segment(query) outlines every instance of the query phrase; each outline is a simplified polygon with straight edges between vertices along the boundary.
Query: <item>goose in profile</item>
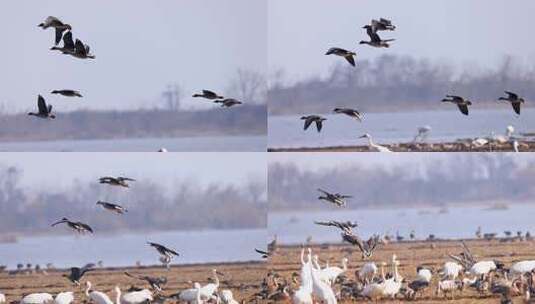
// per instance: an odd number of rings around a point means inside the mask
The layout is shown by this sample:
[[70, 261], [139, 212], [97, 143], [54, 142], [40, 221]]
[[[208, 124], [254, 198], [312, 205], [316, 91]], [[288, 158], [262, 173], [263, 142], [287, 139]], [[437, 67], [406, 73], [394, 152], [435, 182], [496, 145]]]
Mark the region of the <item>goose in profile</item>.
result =
[[69, 54], [71, 55], [75, 53], [75, 46], [74, 41], [72, 36], [72, 32], [69, 31], [63, 35], [63, 47], [59, 47], [55, 46], [51, 47], [50, 50], [57, 50], [63, 53], [64, 54]]
[[70, 25], [62, 22], [62, 21], [55, 17], [51, 16], [50, 16], [45, 19], [45, 21], [39, 24], [38, 27], [40, 27], [44, 30], [49, 29], [47, 28], [51, 27], [55, 28], [55, 45], [57, 45], [60, 41], [62, 37], [64, 31], [69, 30], [69, 31], [72, 29]]
[[60, 220], [56, 222], [51, 225], [52, 227], [63, 223], [67, 224], [68, 227], [80, 233], [84, 233], [86, 232], [93, 233], [93, 232], [92, 228], [88, 225], [84, 223], [80, 222], [74, 222], [69, 220], [65, 217]]
[[342, 222], [331, 220], [332, 221], [324, 222], [318, 221], [314, 221], [315, 224], [323, 226], [327, 226], [336, 227], [342, 230], [352, 230], [352, 229], [357, 227], [358, 226], [357, 222], [348, 221]]
[[52, 295], [48, 293], [34, 293], [24, 296], [20, 302], [20, 304], [44, 304], [53, 303], [53, 299], [54, 300]]
[[53, 94], [58, 94], [67, 97], [83, 97], [79, 91], [73, 90], [65, 89], [63, 90], [54, 90], [50, 93]]
[[520, 115], [521, 104], [525, 102], [525, 100], [524, 99], [519, 97], [518, 94], [509, 91], [505, 91], [505, 93], [509, 96], [505, 97], [500, 97], [499, 100], [509, 101], [511, 104], [516, 114]]
[[379, 20], [373, 19], [371, 21], [371, 25], [374, 32], [381, 31], [394, 31], [396, 28], [397, 27], [392, 24], [392, 21], [384, 18], [380, 18]]
[[167, 278], [165, 277], [160, 277], [140, 276], [136, 276], [131, 274], [127, 272], [124, 274], [132, 278], [145, 281], [150, 285], [152, 289], [156, 291], [161, 292], [163, 288], [163, 285], [167, 284]]
[[327, 119], [318, 115], [309, 115], [307, 116], [302, 116], [300, 119], [305, 121], [304, 124], [304, 130], [307, 130], [310, 125], [314, 122], [316, 123], [316, 127], [318, 132], [320, 132], [322, 128], [323, 122], [323, 121], [327, 120]]
[[333, 111], [338, 114], [344, 114], [350, 117], [355, 118], [359, 121], [362, 121], [362, 114], [358, 111], [354, 109], [348, 108], [335, 108]]
[[33, 116], [34, 116], [45, 119], [51, 118], [49, 119], [55, 119], [56, 117], [52, 112], [52, 105], [47, 105], [44, 98], [40, 95], [38, 95], [38, 103], [37, 101], [38, 108], [38, 112], [29, 112], [28, 115]]
[[119, 205], [107, 202], [101, 201], [99, 201], [95, 204], [100, 205], [107, 210], [118, 213], [119, 214], [123, 214], [129, 211], [125, 208]]
[[341, 234], [343, 240], [353, 245], [357, 246], [360, 250], [362, 254], [362, 259], [370, 258], [373, 254], [374, 251], [377, 247], [379, 243], [380, 237], [377, 235], [372, 236], [366, 241], [364, 241], [359, 237], [349, 230], [343, 230]]
[[374, 143], [372, 138], [370, 134], [367, 133], [363, 135], [358, 138], [367, 138], [370, 151], [377, 152], [392, 152], [391, 150], [384, 146], [377, 144]]
[[317, 190], [323, 194], [318, 197], [319, 200], [324, 200], [333, 204], [337, 205], [338, 207], [342, 207], [346, 206], [346, 199], [351, 198], [353, 197], [349, 195], [343, 195], [339, 193], [331, 193], [326, 191], [319, 188]]
[[449, 102], [453, 103], [457, 105], [461, 113], [465, 115], [469, 115], [469, 113], [468, 106], [472, 105], [472, 102], [460, 96], [450, 95], [446, 95], [447, 98], [442, 99], [442, 102]]
[[77, 58], [82, 59], [95, 59], [96, 57], [92, 54], [90, 52], [90, 47], [86, 44], [84, 44], [81, 40], [77, 39], [76, 38], [74, 53], [72, 54], [71, 55]]
[[333, 47], [327, 51], [325, 55], [334, 55], [342, 57], [346, 59], [352, 66], [356, 66], [354, 56], [356, 56], [356, 53], [341, 48]]
[[135, 181], [135, 179], [120, 176], [116, 177], [105, 176], [107, 177], [103, 177], [99, 178], [99, 183], [104, 184], [108, 184], [114, 186], [119, 186], [127, 188], [129, 188], [129, 184], [126, 182], [131, 181]]
[[220, 99], [224, 99], [224, 97], [222, 96], [220, 96], [216, 93], [212, 91], [208, 90], [202, 90], [202, 94], [196, 94], [192, 95], [192, 97], [197, 98], [203, 98], [211, 100]]
[[233, 106], [242, 104], [242, 102], [232, 98], [226, 98], [228, 99], [218, 100], [213, 101], [216, 103], [221, 103], [221, 107], [226, 107], [228, 108]]
[[165, 246], [157, 243], [151, 242], [147, 242], [150, 246], [156, 249], [161, 256], [161, 259], [165, 259], [165, 260], [170, 262], [173, 257], [175, 256], [179, 256], [179, 252], [178, 254], [176, 251]]
[[384, 39], [386, 40], [381, 39], [379, 35], [376, 32], [371, 25], [367, 25], [363, 27], [367, 30], [368, 37], [369, 36], [370, 37], [370, 41], [360, 41], [360, 44], [367, 44], [373, 47], [380, 48], [389, 48], [390, 46], [389, 42], [395, 41], [395, 39]]
[[94, 270], [92, 264], [89, 264], [85, 266], [80, 268], [76, 267], [72, 267], [70, 270], [70, 274], [63, 274], [62, 276], [67, 278], [68, 279], [74, 284], [79, 286], [80, 285], [80, 281], [84, 274], [90, 271]]
[[256, 248], [254, 250], [262, 256], [262, 258], [266, 259], [267, 258], [271, 255], [270, 254], [268, 251], [261, 250]]

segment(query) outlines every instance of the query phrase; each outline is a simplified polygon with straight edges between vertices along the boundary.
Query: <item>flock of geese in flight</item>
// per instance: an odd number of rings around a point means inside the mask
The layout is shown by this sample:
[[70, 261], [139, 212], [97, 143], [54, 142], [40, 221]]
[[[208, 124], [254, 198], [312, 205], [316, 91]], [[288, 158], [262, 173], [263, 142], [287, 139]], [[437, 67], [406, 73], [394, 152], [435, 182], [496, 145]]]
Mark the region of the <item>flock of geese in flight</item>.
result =
[[[384, 31], [396, 31], [396, 26], [392, 24], [392, 21], [381, 17], [379, 20], [373, 19], [370, 24], [363, 26], [371, 41], [361, 41], [360, 44], [365, 44], [375, 48], [390, 48], [390, 43], [396, 39], [382, 39], [377, 32]], [[448, 95], [441, 101], [455, 104], [463, 115], [469, 115], [469, 108], [473, 102], [464, 97], [455, 95]], [[338, 56], [343, 58], [353, 67], [357, 66], [355, 58], [357, 54], [352, 51], [337, 47], [332, 47], [324, 54]], [[521, 105], [526, 101], [516, 93], [509, 91], [505, 91], [506, 97], [498, 97], [498, 101], [502, 101], [509, 102], [517, 115], [520, 115]], [[306, 131], [312, 123], [315, 123], [317, 131], [321, 132], [324, 122], [328, 119], [320, 115], [305, 115], [300, 118], [304, 121], [304, 130]], [[336, 108], [332, 111], [337, 114], [343, 114], [357, 121], [361, 122], [363, 118], [362, 113], [356, 109], [350, 108]], [[385, 147], [382, 151], [378, 151], [375, 146], [370, 145], [371, 149], [378, 152], [389, 152]], [[371, 140], [369, 133], [367, 136], [361, 136], [361, 139], [365, 137]]]
[[[57, 51], [64, 55], [68, 55], [80, 59], [94, 59], [97, 57], [90, 52], [90, 46], [86, 44], [80, 39], [73, 40], [72, 28], [71, 25], [63, 22], [58, 18], [53, 16], [49, 16], [41, 23], [37, 26], [45, 30], [52, 28], [55, 30], [54, 46], [50, 48], [50, 50]], [[193, 97], [202, 97], [212, 101], [215, 103], [227, 108], [242, 104], [242, 102], [232, 98], [226, 98], [208, 90], [203, 90], [201, 94], [194, 94]], [[34, 116], [39, 118], [48, 119], [55, 119], [56, 115], [52, 113], [53, 106], [46, 103], [45, 99], [42, 95], [38, 95], [38, 100], [37, 104], [38, 108], [38, 112], [29, 112], [28, 115]], [[52, 90], [50, 94], [56, 94], [68, 97], [83, 97], [79, 91], [70, 89]], [[59, 46], [57, 45], [63, 40], [63, 46]]]

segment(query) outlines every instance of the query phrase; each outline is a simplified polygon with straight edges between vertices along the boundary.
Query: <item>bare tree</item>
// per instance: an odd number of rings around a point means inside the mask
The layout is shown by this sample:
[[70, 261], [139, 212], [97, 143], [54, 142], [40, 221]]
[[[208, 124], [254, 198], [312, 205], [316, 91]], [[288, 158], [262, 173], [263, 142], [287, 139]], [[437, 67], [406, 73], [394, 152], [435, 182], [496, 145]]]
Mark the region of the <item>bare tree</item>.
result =
[[172, 111], [178, 111], [180, 108], [180, 103], [182, 98], [184, 94], [182, 87], [178, 84], [171, 84], [173, 85], [168, 85], [167, 90], [162, 93], [164, 100], [166, 109]]
[[231, 82], [228, 89], [229, 95], [233, 95], [237, 98], [246, 103], [261, 103], [265, 102], [266, 98], [267, 90], [267, 83], [265, 75], [255, 71], [243, 69], [238, 69], [235, 77]]

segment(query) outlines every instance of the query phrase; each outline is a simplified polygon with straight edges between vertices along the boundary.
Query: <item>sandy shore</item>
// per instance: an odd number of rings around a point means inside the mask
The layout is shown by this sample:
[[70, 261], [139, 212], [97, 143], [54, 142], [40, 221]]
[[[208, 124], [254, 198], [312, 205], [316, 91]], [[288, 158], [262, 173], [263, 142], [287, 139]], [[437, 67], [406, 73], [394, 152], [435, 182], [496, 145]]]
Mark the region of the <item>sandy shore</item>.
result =
[[[494, 143], [480, 147], [476, 147], [470, 144], [466, 141], [459, 141], [461, 142], [443, 143], [416, 143], [385, 144], [391, 151], [398, 152], [491, 152], [514, 152], [513, 147], [511, 143]], [[285, 148], [268, 148], [268, 152], [369, 152], [369, 147], [366, 145], [359, 145], [357, 146], [342, 146], [320, 147]], [[531, 152], [535, 151], [535, 141], [522, 141], [519, 146], [519, 152]]]
[[199, 282], [206, 285], [211, 274], [211, 270], [215, 268], [226, 276], [220, 278], [220, 289], [231, 289], [236, 300], [246, 299], [245, 303], [253, 303], [248, 299], [260, 290], [260, 285], [265, 275], [266, 263], [260, 263], [249, 262], [247, 263], [210, 264], [181, 266], [172, 267], [169, 271], [160, 267], [134, 268], [104, 268], [87, 273], [82, 280], [83, 287], [75, 287], [65, 278], [61, 276], [65, 271], [54, 271], [47, 274], [29, 274], [9, 275], [5, 272], [0, 274], [0, 293], [5, 293], [8, 302], [21, 299], [23, 295], [36, 292], [47, 292], [53, 294], [64, 291], [75, 291], [75, 303], [81, 303], [88, 298], [84, 295], [85, 282], [88, 280], [92, 282], [94, 290], [105, 292], [115, 301], [115, 293], [111, 291], [117, 284], [123, 291], [133, 285], [144, 288], [149, 288], [144, 282], [125, 276], [123, 271], [139, 274], [154, 276], [167, 276], [168, 282], [164, 289], [163, 294], [168, 295], [192, 287], [192, 282]]
[[[399, 272], [406, 280], [410, 281], [414, 279], [417, 265], [422, 265], [439, 269], [448, 259], [447, 254], [457, 254], [462, 251], [459, 241], [438, 241], [432, 242], [416, 241], [410, 242], [392, 243], [380, 246], [370, 260], [375, 262], [390, 261], [392, 254], [396, 254], [401, 263]], [[478, 240], [466, 240], [467, 244], [477, 259], [493, 259], [501, 261], [508, 267], [515, 261], [535, 258], [535, 242], [501, 242], [497, 240], [490, 241]], [[321, 246], [312, 246], [313, 253], [318, 255], [322, 261], [329, 261], [331, 266], [335, 265], [340, 266], [340, 262], [343, 257], [349, 257], [349, 268], [347, 273], [348, 279], [355, 279], [354, 272], [364, 263], [359, 252], [354, 247], [347, 245], [323, 245]], [[461, 294], [457, 293], [453, 301], [435, 295], [437, 284], [436, 276], [434, 277], [431, 286], [415, 300], [410, 302], [415, 303], [500, 303], [498, 296], [489, 294], [480, 296], [474, 289], [467, 289]], [[272, 257], [268, 267], [290, 281], [293, 272], [299, 273], [300, 267], [300, 246], [280, 246]], [[401, 303], [409, 302], [399, 296], [397, 301], [383, 299], [380, 303]], [[514, 302], [523, 303], [520, 297], [515, 297]], [[347, 300], [339, 303], [354, 303]], [[364, 299], [357, 302], [366, 302]]]

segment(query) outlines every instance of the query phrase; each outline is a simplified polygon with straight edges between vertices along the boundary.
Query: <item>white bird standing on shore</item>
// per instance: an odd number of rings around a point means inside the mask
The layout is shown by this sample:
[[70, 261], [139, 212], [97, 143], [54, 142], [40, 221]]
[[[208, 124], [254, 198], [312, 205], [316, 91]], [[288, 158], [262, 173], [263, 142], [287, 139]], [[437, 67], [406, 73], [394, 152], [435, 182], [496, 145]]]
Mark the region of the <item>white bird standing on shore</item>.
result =
[[[85, 294], [87, 297], [98, 304], [114, 304], [111, 300], [105, 293], [98, 291], [92, 291], [92, 285], [90, 281], [86, 281], [87, 288]], [[118, 296], [117, 299], [117, 304], [120, 304], [120, 300]]]
[[68, 292], [62, 292], [57, 294], [54, 300], [54, 303], [57, 304], [69, 304], [73, 302], [74, 300], [74, 293], [70, 291]]
[[337, 300], [334, 292], [332, 288], [326, 283], [321, 280], [319, 276], [319, 272], [320, 270], [312, 268], [312, 274], [313, 290], [313, 294], [317, 296], [323, 303], [328, 304], [336, 304]]
[[347, 271], [347, 266], [348, 260], [347, 258], [343, 258], [341, 264], [342, 262], [342, 268], [336, 266], [328, 267], [327, 267], [322, 270], [322, 274], [323, 280], [332, 285], [336, 280], [337, 277], [343, 273]]
[[458, 277], [460, 272], [463, 268], [461, 265], [455, 262], [447, 261], [444, 265], [442, 272], [442, 279], [444, 280], [448, 279], [450, 280], [454, 280]]
[[509, 273], [511, 277], [524, 274], [524, 273], [528, 273], [535, 269], [535, 260], [523, 260], [525, 261], [520, 261], [513, 264], [509, 269]]
[[120, 289], [117, 285], [114, 289], [117, 295], [118, 303], [116, 304], [138, 304], [145, 303], [153, 301], [152, 292], [149, 291], [151, 290], [145, 289], [141, 290], [122, 294]]
[[218, 276], [218, 273], [216, 269], [212, 269], [212, 273], [214, 277], [214, 283], [210, 283], [206, 285], [201, 287], [201, 298], [204, 299], [208, 300], [212, 298], [217, 291], [220, 283]]
[[359, 271], [358, 272], [358, 277], [362, 284], [367, 284], [371, 283], [373, 279], [376, 275], [378, 271], [378, 269], [375, 263], [373, 262], [368, 262], [364, 264], [363, 264]]
[[372, 138], [370, 134], [367, 133], [363, 135], [358, 138], [367, 138], [370, 151], [375, 152], [392, 152], [391, 150], [384, 146], [377, 144], [374, 143]]

